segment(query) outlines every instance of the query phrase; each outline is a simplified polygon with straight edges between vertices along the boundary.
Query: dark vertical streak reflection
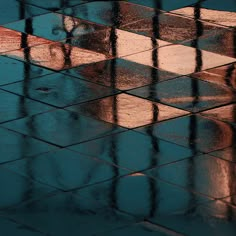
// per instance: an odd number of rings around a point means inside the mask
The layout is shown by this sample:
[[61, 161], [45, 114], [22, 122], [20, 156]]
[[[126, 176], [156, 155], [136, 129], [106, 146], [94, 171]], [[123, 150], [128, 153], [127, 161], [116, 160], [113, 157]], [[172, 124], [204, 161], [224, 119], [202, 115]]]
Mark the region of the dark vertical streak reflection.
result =
[[[160, 81], [159, 80], [159, 71], [154, 68], [158, 68], [159, 64], [158, 57], [158, 43], [157, 39], [161, 38], [160, 37], [160, 33], [159, 28], [160, 24], [159, 15], [160, 15], [161, 3], [160, 1], [156, 1], [155, 10], [155, 14], [152, 19], [152, 28], [153, 34], [151, 39], [152, 43], [153, 50], [152, 53], [152, 59], [153, 67], [151, 70], [151, 76], [152, 80], [150, 85], [149, 88], [149, 97], [156, 101], [157, 97], [157, 92], [155, 88], [155, 84]], [[150, 164], [149, 168], [154, 168], [159, 165], [158, 164], [157, 154], [160, 152], [158, 139], [155, 135], [154, 132], [153, 127], [152, 125], [148, 127], [146, 131], [150, 138], [151, 139], [152, 149], [150, 152]], [[150, 193], [150, 208], [149, 217], [154, 217], [158, 208], [157, 201], [159, 190], [157, 186], [156, 187], [156, 182], [150, 179], [149, 181]], [[158, 120], [158, 114], [159, 112], [158, 105], [154, 103], [152, 105], [152, 110], [153, 114], [152, 123], [156, 123]]]
[[[195, 185], [195, 163], [194, 159], [197, 152], [196, 142], [197, 136], [197, 117], [195, 116], [190, 116], [189, 133], [189, 146], [192, 151], [192, 156], [189, 160], [188, 172], [187, 179], [187, 184], [189, 189], [194, 189]], [[201, 37], [203, 33], [203, 27], [202, 22], [199, 21], [201, 17], [201, 2], [203, 1], [199, 1], [199, 2], [195, 4], [194, 11], [194, 15], [196, 26], [196, 38], [192, 41], [192, 45], [190, 45], [196, 49], [196, 63], [195, 72], [198, 72], [202, 70], [202, 54], [200, 50], [199, 49], [199, 37]], [[199, 89], [198, 80], [193, 79], [191, 82], [192, 93], [191, 95], [193, 99], [192, 104], [193, 109], [196, 107], [199, 101]], [[190, 192], [190, 194], [189, 205], [191, 210], [187, 213], [192, 213], [196, 210], [195, 208], [191, 208], [194, 202], [195, 203], [196, 202], [195, 195]]]
[[[28, 97], [28, 92], [30, 80], [30, 73], [31, 69], [30, 58], [30, 49], [28, 46], [28, 34], [33, 34], [33, 23], [31, 18], [29, 18], [25, 20], [25, 35], [23, 32], [21, 35], [21, 48], [23, 48], [24, 56], [26, 63], [23, 63], [24, 67], [24, 77], [23, 94], [25, 95], [20, 98], [20, 107], [22, 115], [26, 116], [30, 114], [29, 113], [27, 109], [27, 106], [25, 97]], [[27, 175], [31, 178], [29, 179], [33, 179], [33, 171], [32, 164], [33, 166], [32, 160], [34, 159], [30, 158], [27, 158], [26, 167]], [[27, 189], [24, 194], [25, 195], [24, 199], [29, 199], [33, 196], [34, 192], [34, 188], [33, 183], [32, 181], [31, 184], [27, 183]], [[22, 3], [20, 3], [20, 13], [21, 19], [25, 19], [25, 5]], [[32, 126], [34, 118], [31, 116], [28, 127], [31, 135], [34, 131], [34, 127]], [[24, 139], [22, 150], [23, 156], [25, 152], [26, 153], [27, 153], [27, 149], [30, 148], [27, 143]]]
[[[187, 185], [189, 189], [194, 189], [195, 185], [195, 163], [194, 159], [196, 154], [197, 154], [197, 147], [196, 143], [197, 137], [197, 126], [198, 128], [197, 117], [194, 115], [193, 115], [189, 117], [190, 124], [189, 122], [189, 147], [192, 151], [192, 155], [189, 159], [188, 167], [187, 172], [188, 170], [187, 179]], [[194, 194], [193, 193], [189, 191], [190, 196], [189, 203], [189, 208], [190, 210], [186, 213], [192, 213], [196, 211], [195, 206], [193, 209], [192, 207], [195, 202], [196, 204], [196, 199]]]
[[[225, 80], [226, 85], [232, 88], [234, 88], [233, 74], [235, 69], [234, 64], [229, 65], [226, 71]], [[232, 29], [233, 45], [233, 57], [236, 57], [236, 28]]]
[[[233, 205], [235, 204], [234, 197], [234, 189], [236, 188], [236, 184], [234, 180], [235, 180], [236, 172], [236, 171], [233, 165], [229, 162], [229, 177], [228, 175], [229, 181], [228, 185], [230, 193], [230, 198], [229, 202]], [[236, 162], [236, 154], [234, 145], [236, 138], [236, 134], [233, 130], [232, 133], [232, 140], [231, 142], [233, 146], [232, 147], [232, 152], [231, 154], [233, 163], [234, 162]], [[232, 207], [228, 206], [227, 209], [227, 220], [229, 221], [233, 220], [233, 219], [235, 215], [233, 210]], [[236, 108], [234, 105], [232, 111], [233, 122], [236, 123]], [[234, 129], [233, 127], [230, 129]]]
[[[111, 68], [110, 69], [111, 85], [113, 90], [117, 89], [116, 88], [116, 83], [117, 71], [116, 73], [117, 65], [116, 61], [117, 53], [117, 42], [116, 27], [119, 27], [120, 23], [120, 3], [118, 2], [112, 2], [112, 10], [113, 18], [112, 16], [113, 25], [111, 26], [110, 39], [112, 54], [113, 58], [115, 59], [112, 59], [110, 64]], [[113, 168], [114, 176], [111, 187], [110, 196], [111, 204], [112, 208], [117, 209], [118, 209], [117, 196], [117, 190], [119, 182], [118, 178], [119, 174], [119, 170], [118, 168], [114, 166]], [[119, 165], [118, 160], [119, 162], [118, 149], [117, 147], [118, 143], [118, 138], [115, 134], [111, 136], [110, 154], [113, 163], [118, 166]], [[113, 123], [116, 124], [118, 123], [118, 112], [117, 101], [116, 96], [113, 96], [112, 99], [113, 119]]]
[[232, 64], [228, 66], [226, 72], [225, 77], [225, 81], [226, 85], [234, 89], [234, 85], [233, 82], [235, 82], [231, 80], [233, 80], [233, 74], [235, 69], [234, 64]]
[[194, 16], [196, 27], [196, 36], [194, 40], [192, 41], [191, 46], [195, 48], [196, 48], [196, 63], [195, 72], [198, 72], [202, 70], [202, 64], [203, 66], [202, 58], [202, 54], [200, 49], [199, 51], [199, 36], [200, 38], [203, 34], [203, 25], [201, 21], [199, 21], [201, 17], [201, 2], [203, 1], [199, 1], [199, 2], [195, 4], [194, 9]]
[[236, 28], [234, 28], [232, 29], [233, 35], [233, 55], [235, 59], [236, 56]]

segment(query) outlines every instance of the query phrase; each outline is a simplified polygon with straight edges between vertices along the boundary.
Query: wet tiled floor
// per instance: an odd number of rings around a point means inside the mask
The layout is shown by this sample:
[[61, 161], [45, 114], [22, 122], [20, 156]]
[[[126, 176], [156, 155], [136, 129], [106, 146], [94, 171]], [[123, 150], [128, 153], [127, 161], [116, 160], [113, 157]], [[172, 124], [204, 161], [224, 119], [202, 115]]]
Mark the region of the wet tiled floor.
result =
[[0, 186], [0, 236], [106, 236], [200, 236], [236, 236], [236, 31], [236, 2], [232, 0], [219, 1], [211, 0], [147, 0], [107, 1], [77, 0], [9, 0], [0, 2]]

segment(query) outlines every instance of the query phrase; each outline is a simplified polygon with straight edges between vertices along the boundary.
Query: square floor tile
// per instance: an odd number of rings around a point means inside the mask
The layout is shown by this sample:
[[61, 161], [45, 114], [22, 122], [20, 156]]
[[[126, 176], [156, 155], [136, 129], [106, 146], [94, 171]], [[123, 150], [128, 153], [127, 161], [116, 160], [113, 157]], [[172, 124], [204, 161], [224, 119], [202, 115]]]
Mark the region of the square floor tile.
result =
[[147, 1], [145, 0], [129, 0], [127, 1], [142, 5], [158, 9], [163, 9], [161, 10], [169, 11], [175, 9], [176, 9], [189, 5], [193, 4], [197, 2], [197, 0], [180, 0], [182, 1], [176, 0], [158, 0], [160, 1], [152, 0]]
[[[1, 167], [0, 170], [0, 186], [2, 190], [1, 193], [0, 204], [0, 208], [1, 210], [19, 205], [23, 203], [23, 202], [30, 201], [34, 199], [38, 199], [44, 196], [46, 196], [55, 191], [55, 189], [38, 183], [33, 181], [28, 178], [23, 177], [11, 171]], [[32, 160], [33, 159], [28, 159], [29, 166]], [[29, 170], [28, 168], [29, 172], [30, 174], [30, 168]]]
[[[196, 18], [197, 15], [193, 12], [200, 12], [199, 16], [198, 14], [198, 19], [212, 23], [230, 27], [235, 27], [236, 25], [236, 13], [230, 11], [234, 8], [228, 6], [228, 10], [224, 9], [229, 2], [232, 1], [232, 2], [235, 0], [229, 0], [231, 1], [227, 1], [224, 3], [218, 2], [214, 2], [211, 7], [212, 9], [209, 9], [205, 8], [206, 4], [209, 1], [204, 1], [195, 5], [179, 9], [172, 11], [172, 13], [174, 13], [187, 16], [189, 17]], [[214, 9], [216, 5], [220, 5], [218, 4], [222, 4], [222, 9], [220, 10]], [[203, 7], [200, 6], [205, 6]]]
[[[90, 236], [95, 234], [93, 233], [103, 232], [104, 230], [110, 230], [135, 223], [135, 218], [126, 214], [120, 212], [113, 208], [94, 208], [89, 206], [87, 198], [80, 199], [69, 193], [64, 193], [52, 196], [48, 198], [41, 199], [40, 201], [34, 201], [27, 204], [24, 204], [14, 209], [4, 212], [4, 215], [23, 224], [28, 225], [49, 235], [66, 236], [69, 231], [71, 235], [77, 235]], [[93, 227], [90, 226], [92, 222]]]
[[118, 27], [129, 23], [135, 21], [145, 18], [151, 18], [155, 13], [153, 9], [122, 1], [95, 1], [88, 3], [71, 8], [61, 10], [60, 12], [66, 15], [71, 15], [75, 17], [98, 23], [99, 24]]
[[32, 46], [42, 44], [50, 42], [49, 41], [45, 39], [30, 35], [5, 28], [0, 26], [0, 43], [1, 41], [0, 50], [0, 54], [4, 53], [5, 52], [12, 51], [25, 48], [29, 46]]
[[0, 221], [1, 233], [7, 235], [27, 236], [41, 236], [46, 235], [39, 231], [32, 228], [31, 227], [20, 224], [12, 220], [10, 220], [6, 218], [0, 217]]
[[[215, 34], [219, 31], [220, 27], [205, 22], [205, 23], [189, 18], [175, 14], [165, 13], [158, 12], [153, 18], [144, 19], [129, 24], [120, 28], [139, 34], [160, 39], [166, 41], [173, 43], [178, 43], [195, 39], [200, 36], [203, 39]], [[201, 27], [201, 35], [199, 35], [199, 24]]]
[[232, 147], [228, 147], [224, 149], [219, 150], [209, 153], [209, 154], [231, 162], [236, 162], [236, 147], [234, 146], [230, 146]]
[[20, 95], [58, 107], [67, 107], [65, 106], [81, 103], [115, 94], [117, 91], [103, 86], [92, 83], [59, 73], [55, 73], [50, 75], [45, 76], [25, 82], [16, 83], [3, 87], [4, 90], [10, 91]]
[[24, 81], [27, 80], [35, 78], [52, 73], [52, 71], [48, 70], [29, 64], [20, 62], [20, 61], [15, 60], [1, 56], [0, 59], [0, 86], [24, 80]]
[[18, 96], [11, 93], [0, 90], [0, 101], [1, 99], [0, 108], [0, 123], [29, 116], [32, 115], [45, 112], [53, 109], [53, 107], [34, 101], [33, 100]]
[[232, 104], [230, 105], [224, 106], [217, 108], [205, 111], [201, 113], [204, 116], [211, 118], [213, 118], [228, 122], [236, 126], [236, 105]]
[[136, 171], [139, 171], [161, 165], [177, 161], [182, 159], [189, 158], [193, 155], [190, 149], [189, 149], [176, 145], [160, 140], [154, 135], [150, 129], [148, 137], [133, 131], [129, 131], [99, 139], [98, 139], [70, 147], [70, 149], [74, 150], [80, 153], [89, 155], [94, 157], [111, 163], [115, 165]]
[[19, 132], [24, 134], [29, 135], [60, 146], [67, 146], [71, 145], [112, 134], [113, 133], [124, 131], [125, 130], [114, 125], [100, 121], [95, 120], [91, 118], [80, 115], [75, 112], [72, 112], [61, 110], [54, 111], [34, 116], [27, 118], [14, 121], [3, 124], [2, 126]]
[[161, 104], [148, 101], [144, 99], [122, 93], [123, 94], [116, 95], [86, 103], [80, 105], [76, 105], [68, 108], [70, 110], [78, 112], [84, 115], [93, 117], [93, 118], [122, 126], [128, 128], [133, 128], [141, 126], [172, 118], [188, 114], [188, 112]]
[[153, 178], [151, 178], [141, 173], [136, 173], [116, 179], [86, 187], [75, 192], [78, 196], [81, 202], [86, 198], [88, 206], [92, 208], [92, 209], [112, 207], [121, 211], [126, 212], [140, 219], [146, 219], [154, 217], [159, 214], [167, 215], [170, 211], [174, 215], [183, 209], [190, 208], [195, 204], [202, 203], [210, 201], [210, 198], [205, 197], [189, 192], [184, 189]]
[[79, 188], [111, 179], [118, 176], [127, 174], [131, 172], [123, 169], [119, 169], [113, 165], [107, 164], [106, 162], [83, 155], [76, 152], [65, 149], [40, 155], [32, 159], [29, 164], [28, 159], [21, 160], [5, 164], [4, 167], [9, 169], [19, 174], [62, 190], [68, 191], [69, 190]]
[[37, 6], [41, 8], [47, 9], [51, 11], [55, 11], [59, 9], [63, 8], [80, 4], [85, 3], [88, 1], [86, 0], [65, 0], [67, 1], [55, 0], [51, 1], [45, 0], [41, 0], [40, 2], [36, 0], [18, 0], [19, 2], [26, 3], [28, 4]]
[[27, 48], [26, 50], [17, 50], [9, 52], [3, 53], [5, 56], [13, 58], [24, 61], [44, 67], [57, 71], [68, 69], [74, 67], [76, 67], [80, 65], [87, 64], [104, 60], [111, 57], [108, 55], [106, 55], [89, 50], [84, 49], [72, 46], [68, 44], [58, 43], [49, 43], [47, 44], [39, 45]]
[[142, 222], [130, 225], [120, 228], [111, 231], [107, 231], [102, 233], [95, 234], [95, 236], [102, 236], [105, 234], [109, 234], [109, 236], [131, 235], [144, 236], [170, 236], [172, 235], [181, 236], [181, 234], [179, 234], [166, 228], [156, 225], [146, 221], [147, 222], [144, 221]]
[[210, 235], [219, 236], [227, 234], [227, 236], [234, 236], [236, 231], [235, 220], [236, 222], [235, 215], [235, 208], [219, 201], [214, 201], [204, 204], [200, 204], [192, 207], [192, 209], [187, 209], [177, 213], [178, 214], [174, 214], [170, 211], [166, 214], [157, 214], [155, 218], [151, 219], [153, 223], [157, 223], [177, 231], [186, 235], [196, 236], [203, 235]]
[[[161, 47], [156, 50], [143, 52], [128, 56], [123, 58], [137, 63], [138, 63], [158, 68], [175, 73], [185, 75], [195, 72], [198, 72], [202, 70], [208, 69], [230, 63], [236, 61], [236, 59], [220, 55], [202, 50], [197, 50], [193, 48], [185, 46], [179, 45], [170, 45], [172, 46]], [[214, 60], [211, 59], [214, 58]]]
[[0, 25], [15, 21], [28, 18], [33, 16], [43, 14], [49, 12], [45, 10], [31, 5], [25, 4], [22, 3], [15, 0], [10, 0], [6, 1], [1, 1], [0, 6], [1, 9], [5, 9], [0, 12]]
[[232, 195], [236, 193], [236, 186], [232, 185], [236, 180], [235, 178], [234, 171], [236, 166], [230, 162], [208, 155], [200, 155], [202, 156], [197, 156], [181, 161], [177, 162], [150, 170], [145, 171], [145, 174], [149, 175], [153, 177], [159, 178], [170, 183], [186, 188], [190, 190], [207, 196], [213, 198], [223, 198]]
[[205, 81], [217, 84], [228, 87], [232, 89], [236, 89], [236, 65], [235, 63], [207, 70], [192, 74], [191, 76]]
[[55, 41], [59, 41], [64, 39], [78, 36], [82, 36], [86, 34], [106, 29], [106, 27], [97, 25], [93, 23], [87, 21], [56, 13], [50, 13], [30, 18], [30, 28], [31, 32], [29, 32], [29, 22], [28, 24], [29, 19], [19, 21], [4, 25], [4, 27], [15, 30], [25, 33], [28, 33], [51, 40]]
[[193, 112], [197, 112], [218, 106], [227, 104], [236, 101], [234, 92], [230, 89], [210, 83], [205, 82], [201, 80], [195, 79], [188, 77], [181, 77], [179, 78], [149, 86], [147, 86], [129, 91], [129, 93], [141, 97], [149, 99], [153, 101], [159, 101], [165, 104]]
[[[153, 133], [155, 135], [159, 138], [179, 144], [189, 148], [196, 152], [196, 151], [209, 152], [224, 148], [231, 146], [234, 141], [234, 135], [235, 131], [233, 127], [223, 122], [217, 120], [205, 118], [197, 115], [189, 116], [178, 118], [152, 125]], [[136, 130], [138, 131], [147, 134], [148, 126]]]
[[0, 129], [0, 137], [1, 141], [0, 146], [1, 153], [0, 158], [0, 163], [8, 162], [11, 161], [24, 158], [32, 158], [37, 155], [43, 153], [56, 149], [56, 147], [29, 137], [1, 128]]
[[83, 65], [79, 67], [70, 69], [62, 72], [63, 73], [70, 75], [103, 85], [121, 90], [126, 90], [147, 85], [153, 83], [170, 79], [177, 77], [179, 75], [161, 70], [156, 69], [152, 67], [147, 66], [118, 58], [119, 59], [113, 59], [99, 62], [86, 65]]

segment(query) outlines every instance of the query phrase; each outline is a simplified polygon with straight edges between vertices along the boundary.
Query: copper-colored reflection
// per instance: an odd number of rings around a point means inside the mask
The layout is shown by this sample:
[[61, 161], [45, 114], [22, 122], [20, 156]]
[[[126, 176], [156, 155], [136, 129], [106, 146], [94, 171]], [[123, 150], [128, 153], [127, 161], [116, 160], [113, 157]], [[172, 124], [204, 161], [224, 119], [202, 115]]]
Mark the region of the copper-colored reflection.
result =
[[115, 57], [121, 57], [152, 49], [163, 46], [171, 44], [162, 40], [152, 39], [143, 35], [141, 35], [122, 30], [118, 29], [105, 29], [107, 30], [102, 30], [94, 32], [89, 34], [81, 35], [77, 37], [71, 38], [71, 43], [73, 46], [77, 46], [105, 54]]
[[[196, 49], [190, 47], [179, 45], [172, 45], [170, 46], [162, 47], [158, 49], [158, 53], [157, 55], [159, 68], [172, 72], [179, 74], [189, 74], [195, 72], [196, 68], [198, 65], [198, 59], [196, 56]], [[203, 70], [236, 61], [236, 59], [232, 58], [201, 50], [201, 58], [202, 63], [201, 68]], [[153, 66], [153, 51], [145, 51], [147, 52], [140, 53], [133, 55], [125, 57], [125, 59], [133, 61], [144, 65]]]
[[232, 104], [232, 105], [225, 106], [214, 109], [209, 110], [202, 113], [203, 115], [214, 118], [225, 121], [235, 123], [236, 121], [236, 105]]
[[145, 18], [151, 18], [155, 13], [154, 9], [123, 1], [90, 1], [90, 3], [79, 5], [74, 7], [73, 9], [69, 8], [64, 10], [65, 14], [70, 14], [93, 22], [95, 18], [97, 23], [107, 25], [111, 25], [120, 26], [125, 25], [138, 20]]
[[12, 30], [2, 27], [0, 27], [0, 53], [20, 49], [22, 46], [22, 38], [24, 37], [25, 40], [27, 40], [27, 46], [33, 46], [41, 44], [49, 43], [50, 41], [45, 39], [30, 35], [26, 35], [23, 33]]
[[210, 125], [211, 120], [210, 120], [204, 124], [204, 123], [200, 126], [199, 124], [199, 130], [196, 132], [199, 132], [198, 138], [200, 143], [201, 142], [203, 141], [203, 143], [206, 147], [207, 148], [205, 149], [210, 151], [219, 149], [231, 146], [233, 144], [234, 140], [234, 130], [227, 124], [223, 122], [214, 119], [214, 120], [211, 121], [215, 123], [214, 124]]
[[[208, 9], [201, 8], [201, 20], [209, 21], [210, 22], [224, 25], [225, 26], [232, 26], [232, 27], [236, 26], [236, 14], [235, 12], [221, 11], [216, 10]], [[194, 8], [192, 7], [188, 7], [180, 9], [178, 9], [171, 12], [173, 13], [194, 17]]]
[[[165, 13], [163, 14], [157, 14], [154, 19], [145, 19], [125, 25], [123, 28], [130, 31], [137, 33], [143, 34], [148, 36], [158, 38], [169, 42], [176, 43], [187, 41], [194, 39], [201, 35], [198, 35], [199, 29], [199, 22], [196, 22], [195, 19], [191, 19], [191, 18], [174, 14]], [[200, 27], [202, 27], [201, 38], [206, 38], [219, 28], [215, 25], [211, 24], [204, 22], [206, 23], [201, 23]]]
[[204, 184], [201, 183], [200, 178], [196, 183], [196, 191], [199, 186], [199, 190], [201, 193], [201, 191], [206, 193], [211, 189], [213, 190], [212, 191], [216, 197], [226, 197], [231, 195], [236, 192], [234, 186], [232, 186], [232, 182], [234, 182], [236, 178], [232, 174], [232, 170], [233, 170], [231, 165], [230, 162], [219, 160], [221, 159], [213, 158], [214, 157], [207, 159], [203, 162], [205, 164], [201, 166], [201, 162], [197, 162], [199, 170], [200, 169], [204, 168], [208, 171], [204, 171], [205, 175], [198, 176], [204, 180]]
[[137, 173], [133, 173], [128, 175], [129, 176], [134, 176], [132, 177], [139, 176], [145, 176], [145, 174], [138, 172]]
[[[27, 58], [30, 59], [30, 62], [36, 64], [56, 70], [60, 70], [86, 64], [104, 60], [108, 58], [132, 54], [133, 53], [151, 49], [153, 48], [152, 42], [150, 38], [121, 30], [116, 30], [114, 37], [117, 37], [114, 43], [113, 41], [112, 43], [110, 30], [99, 31], [94, 34], [81, 35], [81, 36], [71, 39], [71, 42], [74, 46], [68, 44], [58, 43], [52, 43], [51, 41], [40, 39], [42, 45], [31, 47], [30, 40], [27, 45], [31, 48], [27, 51], [28, 55]], [[23, 50], [7, 52], [6, 55], [20, 59], [24, 59], [26, 56]], [[17, 41], [14, 37], [14, 44], [18, 44], [15, 48], [11, 45], [3, 46], [10, 49], [3, 49], [6, 51], [12, 50], [20, 48], [21, 40], [20, 33], [13, 31], [20, 35]], [[163, 46], [167, 44], [165, 41], [157, 40], [157, 46]], [[41, 43], [33, 39], [39, 39], [33, 36], [29, 36], [29, 41], [30, 39], [36, 44]]]
[[230, 65], [219, 67], [193, 74], [192, 76], [209, 82], [234, 88], [235, 90], [236, 88], [236, 64], [230, 64]]
[[188, 112], [161, 104], [152, 102], [133, 96], [125, 94], [121, 94], [116, 96], [110, 97], [93, 102], [85, 104], [80, 107], [83, 112], [90, 115], [94, 116], [99, 119], [112, 123], [115, 123], [121, 126], [131, 128], [137, 127], [156, 122], [188, 114]]
[[[232, 162], [234, 162], [230, 164], [233, 165], [235, 165], [236, 161], [236, 147], [234, 146], [230, 146], [232, 147], [228, 147], [224, 149], [218, 150], [216, 151], [211, 153], [211, 155], [212, 155], [219, 158]], [[236, 182], [235, 183], [236, 185]], [[235, 202], [236, 204], [236, 201]]]
[[[108, 86], [113, 86], [121, 90], [126, 90], [140, 87], [152, 83], [153, 81], [158, 82], [166, 80], [172, 78], [176, 77], [177, 75], [164, 71], [155, 69], [150, 67], [130, 62], [130, 61], [119, 59], [115, 59], [111, 60], [108, 60], [75, 68], [74, 70], [70, 70], [70, 73], [79, 77], [82, 77], [90, 81], [94, 82]], [[155, 73], [155, 79], [153, 77]]]
[[[72, 67], [78, 66], [84, 64], [105, 60], [106, 56], [102, 54], [87, 50], [71, 46], [67, 44], [54, 43], [52, 44], [46, 44], [33, 47], [30, 48], [29, 57], [30, 55], [30, 62], [45, 67], [56, 70], [61, 70]], [[19, 50], [13, 51], [6, 53], [6, 55], [11, 57], [15, 57], [22, 60], [25, 60], [25, 54], [24, 50]]]
[[[148, 37], [141, 35], [137, 34], [122, 30], [117, 30], [117, 42], [118, 54], [120, 57], [123, 56], [133, 54], [137, 52], [145, 51], [153, 48], [153, 44], [151, 39]], [[169, 43], [162, 40], [156, 40], [157, 42], [157, 46], [161, 47], [167, 45], [171, 43]]]

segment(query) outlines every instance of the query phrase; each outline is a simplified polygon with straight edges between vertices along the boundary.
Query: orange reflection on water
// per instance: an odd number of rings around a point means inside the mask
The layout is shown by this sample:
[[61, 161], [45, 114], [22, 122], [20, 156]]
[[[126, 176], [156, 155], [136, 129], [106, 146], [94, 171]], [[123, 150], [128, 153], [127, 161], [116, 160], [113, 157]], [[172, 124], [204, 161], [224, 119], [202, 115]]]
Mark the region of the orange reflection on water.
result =
[[214, 83], [221, 85], [230, 86], [236, 89], [236, 64], [232, 64], [230, 65], [224, 66], [208, 70], [193, 74], [192, 76], [209, 82]]
[[[201, 8], [200, 13], [201, 11], [201, 20], [205, 20], [214, 23], [221, 24], [225, 26], [236, 26], [236, 14], [235, 12], [221, 11], [216, 10], [208, 9]], [[187, 7], [186, 8], [178, 9], [171, 12], [173, 13], [194, 17], [194, 7]]]
[[188, 114], [188, 112], [161, 104], [153, 102], [133, 96], [125, 94], [121, 94], [116, 96], [110, 97], [86, 104], [81, 106], [83, 112], [89, 115], [95, 116], [97, 118], [111, 123], [115, 123], [121, 126], [131, 128], [142, 126], [164, 120]]
[[83, 47], [84, 48], [105, 54], [115, 57], [121, 57], [148, 50], [163, 46], [171, 44], [162, 40], [155, 39], [155, 40], [143, 35], [141, 35], [126, 31], [118, 29], [111, 30], [113, 29], [109, 28], [105, 30], [100, 30], [95, 32], [82, 35], [71, 38], [73, 46]]
[[[172, 46], [167, 46], [159, 48], [156, 53], [158, 64], [158, 68], [168, 71], [183, 75], [193, 73], [200, 64], [201, 66], [201, 70], [203, 70], [236, 61], [236, 59], [201, 50], [200, 58], [197, 58], [197, 53], [196, 49], [190, 47], [179, 45], [170, 45]], [[153, 50], [144, 52], [125, 57], [125, 59], [149, 66], [154, 66], [153, 57]], [[197, 60], [201, 60], [200, 62]]]
[[[140, 52], [145, 51], [151, 49], [153, 49], [153, 44], [152, 40], [148, 37], [141, 35], [122, 30], [117, 30], [117, 45], [118, 53], [120, 57], [123, 56], [133, 54], [137, 52]], [[159, 47], [168, 45], [171, 44], [167, 42], [162, 40], [157, 40], [156, 38], [157, 46]]]
[[0, 53], [5, 52], [20, 49], [22, 46], [22, 42], [24, 39], [27, 43], [27, 47], [28, 45], [29, 47], [41, 44], [49, 43], [50, 41], [46, 39], [30, 35], [26, 35], [23, 33], [12, 30], [2, 27], [0, 27]]
[[[56, 70], [61, 70], [72, 67], [78, 66], [84, 64], [105, 60], [106, 56], [103, 54], [71, 46], [67, 44], [55, 43], [50, 43], [52, 44], [47, 44], [35, 46], [36, 47], [31, 47], [29, 52], [30, 62], [41, 66]], [[24, 50], [16, 50], [18, 51], [13, 51], [6, 53], [6, 55], [20, 59], [25, 61], [25, 54]]]
[[202, 114], [206, 116], [214, 118], [225, 121], [230, 122], [236, 123], [236, 106], [234, 104], [230, 104], [232, 105], [229, 105], [213, 109], [203, 112]]

